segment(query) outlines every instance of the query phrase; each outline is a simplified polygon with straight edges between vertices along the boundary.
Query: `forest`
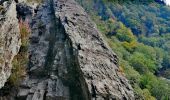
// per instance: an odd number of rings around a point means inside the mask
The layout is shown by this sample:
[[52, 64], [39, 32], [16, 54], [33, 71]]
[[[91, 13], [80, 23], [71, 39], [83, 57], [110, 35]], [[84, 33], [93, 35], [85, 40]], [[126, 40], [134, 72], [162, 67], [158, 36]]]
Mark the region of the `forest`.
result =
[[163, 1], [145, 0], [77, 0], [84, 8], [94, 22], [96, 23], [97, 27], [101, 32], [114, 52], [118, 55], [119, 59], [119, 66], [120, 70], [128, 79], [134, 90], [135, 94], [135, 100], [169, 100], [170, 98], [170, 39], [170, 7], [165, 5]]

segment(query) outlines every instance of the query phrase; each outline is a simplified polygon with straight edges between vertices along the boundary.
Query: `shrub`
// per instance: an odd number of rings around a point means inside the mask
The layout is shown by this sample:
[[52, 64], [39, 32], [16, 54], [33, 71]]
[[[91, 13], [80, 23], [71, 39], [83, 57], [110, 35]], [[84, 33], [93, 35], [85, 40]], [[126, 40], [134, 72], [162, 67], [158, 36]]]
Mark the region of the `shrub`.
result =
[[155, 65], [155, 63], [150, 59], [146, 58], [144, 54], [137, 52], [135, 52], [131, 57], [129, 61], [131, 65], [132, 66], [133, 66], [135, 70], [137, 70], [140, 74], [144, 74], [150, 72], [148, 71], [154, 72], [156, 68]]
[[20, 48], [19, 52], [14, 58], [12, 64], [13, 64], [12, 73], [9, 79], [9, 83], [13, 86], [18, 86], [20, 81], [23, 79], [26, 74], [26, 70], [28, 62], [28, 51], [27, 47], [28, 49], [29, 40], [29, 36], [31, 31], [30, 30], [29, 25], [27, 21], [24, 21], [20, 20], [19, 22], [19, 26], [21, 38], [21, 42], [22, 44]]
[[32, 2], [39, 3], [39, 4], [43, 2], [43, 0], [27, 0], [27, 2]]

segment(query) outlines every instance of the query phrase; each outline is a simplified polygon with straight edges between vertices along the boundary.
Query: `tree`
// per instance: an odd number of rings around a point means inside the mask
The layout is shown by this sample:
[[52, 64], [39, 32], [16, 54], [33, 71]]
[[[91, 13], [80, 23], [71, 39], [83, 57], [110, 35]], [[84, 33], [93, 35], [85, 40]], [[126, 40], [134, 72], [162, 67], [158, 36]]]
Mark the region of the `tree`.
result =
[[134, 69], [138, 71], [139, 73], [144, 74], [150, 72], [148, 71], [154, 72], [156, 68], [155, 65], [154, 61], [153, 61], [150, 59], [146, 58], [144, 54], [137, 52], [135, 52], [131, 57], [129, 61], [132, 67], [133, 65]]

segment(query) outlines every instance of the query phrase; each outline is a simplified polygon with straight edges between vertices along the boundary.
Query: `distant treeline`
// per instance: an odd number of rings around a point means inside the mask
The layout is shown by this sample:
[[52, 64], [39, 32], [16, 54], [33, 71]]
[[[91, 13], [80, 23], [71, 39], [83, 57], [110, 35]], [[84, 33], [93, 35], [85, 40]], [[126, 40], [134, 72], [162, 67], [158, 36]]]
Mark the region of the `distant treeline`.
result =
[[165, 4], [165, 0], [103, 0], [105, 1], [114, 2], [121, 3], [128, 2], [131, 1], [129, 2], [140, 3], [148, 3], [157, 2], [161, 4]]

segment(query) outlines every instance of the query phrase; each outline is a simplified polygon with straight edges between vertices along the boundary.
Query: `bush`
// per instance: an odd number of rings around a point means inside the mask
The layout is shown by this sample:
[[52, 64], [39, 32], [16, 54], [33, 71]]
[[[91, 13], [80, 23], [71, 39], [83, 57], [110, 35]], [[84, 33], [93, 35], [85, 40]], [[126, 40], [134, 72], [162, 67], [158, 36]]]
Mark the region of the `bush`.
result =
[[27, 47], [28, 49], [29, 40], [30, 30], [29, 25], [27, 21], [24, 21], [20, 20], [19, 23], [20, 32], [21, 36], [21, 41], [22, 45], [21, 46], [19, 52], [14, 58], [12, 64], [13, 64], [12, 73], [9, 79], [9, 83], [13, 86], [15, 86], [15, 87], [19, 85], [19, 82], [23, 79], [26, 74], [26, 70], [28, 62], [28, 51]]
[[158, 78], [151, 73], [146, 73], [148, 74], [143, 75], [141, 79], [140, 85], [142, 89], [146, 89], [147, 88], [152, 94], [154, 96], [159, 100], [167, 100], [169, 99], [166, 99], [170, 97], [170, 83], [168, 83], [164, 80], [160, 78]]
[[132, 66], [133, 66], [135, 70], [137, 70], [140, 74], [144, 74], [150, 72], [148, 71], [154, 72], [156, 68], [155, 65], [155, 63], [150, 59], [146, 58], [144, 54], [137, 52], [135, 52], [131, 57], [129, 61], [131, 65]]
[[44, 1], [42, 0], [27, 0], [27, 2], [31, 2], [42, 3]]

